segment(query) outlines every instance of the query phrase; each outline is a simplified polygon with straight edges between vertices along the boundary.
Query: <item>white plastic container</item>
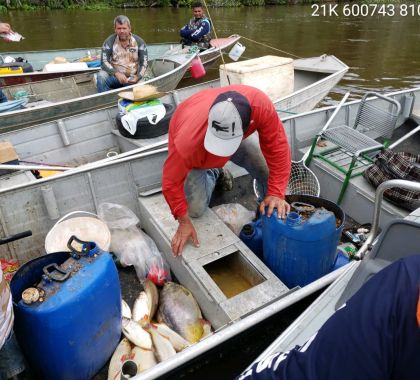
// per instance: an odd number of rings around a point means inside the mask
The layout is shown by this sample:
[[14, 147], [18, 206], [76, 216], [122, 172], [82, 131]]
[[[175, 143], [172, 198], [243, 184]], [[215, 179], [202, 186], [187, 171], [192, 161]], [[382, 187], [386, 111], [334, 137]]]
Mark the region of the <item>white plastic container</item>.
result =
[[80, 71], [84, 71], [89, 69], [86, 62], [73, 62], [71, 63], [49, 63], [45, 65], [43, 71], [52, 73], [57, 72], [63, 72]]
[[241, 56], [245, 50], [246, 48], [241, 43], [237, 42], [232, 48], [229, 53], [229, 56], [233, 61], [237, 61]]
[[219, 69], [221, 86], [225, 86], [231, 84], [243, 84], [253, 86], [265, 92], [270, 98], [273, 101], [277, 100], [292, 93], [294, 89], [294, 72], [293, 59], [289, 58], [274, 56], [264, 56], [258, 58], [237, 62], [231, 63], [224, 65], [220, 65]]

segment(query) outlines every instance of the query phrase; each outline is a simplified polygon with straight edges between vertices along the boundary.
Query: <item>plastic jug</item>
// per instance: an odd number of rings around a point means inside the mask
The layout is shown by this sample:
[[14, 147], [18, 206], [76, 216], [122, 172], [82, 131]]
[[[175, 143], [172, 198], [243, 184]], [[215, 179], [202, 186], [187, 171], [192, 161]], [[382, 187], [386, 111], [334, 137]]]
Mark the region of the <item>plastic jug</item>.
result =
[[201, 60], [199, 57], [197, 57], [193, 59], [191, 65], [191, 76], [196, 79], [203, 77], [206, 73], [205, 69]]
[[[14, 276], [11, 282], [11, 288], [14, 306], [16, 334], [21, 347], [37, 379], [90, 379], [103, 367], [111, 356], [119, 342], [121, 333], [121, 294], [118, 273], [110, 253], [101, 251], [94, 242], [81, 242], [84, 248], [79, 252], [58, 252], [36, 258], [22, 266]], [[39, 297], [28, 298], [29, 293], [31, 297], [38, 292]]]
[[246, 48], [241, 43], [237, 42], [232, 48], [229, 53], [229, 56], [233, 61], [237, 61], [241, 56], [245, 50]]
[[[335, 213], [324, 208], [318, 208], [308, 217], [304, 218], [297, 212], [290, 212], [285, 220], [278, 219], [276, 209], [269, 219], [265, 214], [262, 220], [263, 242], [263, 253], [264, 261], [269, 268], [290, 288], [297, 286], [303, 286], [321, 277], [329, 272], [333, 266], [337, 254], [336, 250], [344, 220], [344, 214], [338, 206], [334, 205]], [[335, 211], [340, 215], [336, 216], [342, 223], [337, 227]]]
[[263, 250], [262, 227], [262, 219], [260, 218], [254, 222], [250, 223], [244, 225], [241, 231], [239, 236], [242, 241], [257, 255], [257, 257], [263, 260]]

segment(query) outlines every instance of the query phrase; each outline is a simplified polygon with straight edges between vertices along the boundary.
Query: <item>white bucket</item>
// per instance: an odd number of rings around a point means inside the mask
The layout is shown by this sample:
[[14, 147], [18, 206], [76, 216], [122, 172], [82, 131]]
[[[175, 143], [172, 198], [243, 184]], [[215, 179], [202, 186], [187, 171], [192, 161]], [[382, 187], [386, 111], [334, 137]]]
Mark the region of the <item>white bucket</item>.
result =
[[[109, 228], [104, 222], [99, 219], [97, 215], [89, 212], [81, 211], [75, 211], [66, 215], [59, 220], [55, 224], [48, 233], [45, 240], [45, 249], [46, 253], [61, 252], [68, 252], [70, 251], [67, 244], [71, 236], [75, 236], [81, 240], [95, 242], [102, 250], [107, 251], [109, 250], [111, 242], [111, 236]], [[68, 218], [76, 214], [86, 214], [91, 216], [83, 216]]]
[[240, 58], [244, 51], [245, 51], [246, 47], [241, 44], [242, 43], [237, 42], [232, 48], [229, 53], [229, 57], [234, 61], [236, 61]]

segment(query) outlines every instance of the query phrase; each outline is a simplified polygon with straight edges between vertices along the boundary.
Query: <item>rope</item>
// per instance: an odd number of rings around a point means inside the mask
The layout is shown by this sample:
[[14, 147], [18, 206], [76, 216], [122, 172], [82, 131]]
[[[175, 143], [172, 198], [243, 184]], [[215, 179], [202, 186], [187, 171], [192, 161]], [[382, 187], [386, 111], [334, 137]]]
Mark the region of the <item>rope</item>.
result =
[[[210, 12], [208, 8], [207, 4], [205, 0], [203, 0], [204, 5], [206, 10], [206, 13], [208, 17], [210, 20], [214, 33], [216, 39], [218, 39], [218, 38], [215, 25], [211, 17]], [[219, 47], [219, 53], [221, 57], [223, 64], [224, 66], [225, 64], [224, 58], [220, 47], [220, 46]]]
[[241, 37], [241, 38], [263, 46], [277, 51], [282, 53], [287, 54], [296, 58], [303, 58], [299, 56], [293, 54], [274, 47], [260, 42], [258, 42], [252, 39], [242, 36]]

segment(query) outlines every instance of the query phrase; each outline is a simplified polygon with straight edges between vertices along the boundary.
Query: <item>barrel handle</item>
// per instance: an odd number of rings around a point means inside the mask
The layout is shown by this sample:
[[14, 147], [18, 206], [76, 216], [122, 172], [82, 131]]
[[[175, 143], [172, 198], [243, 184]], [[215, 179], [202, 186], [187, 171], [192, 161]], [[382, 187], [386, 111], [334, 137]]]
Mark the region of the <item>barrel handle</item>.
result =
[[[78, 238], [74, 235], [72, 235], [67, 243], [67, 246], [71, 252], [72, 257], [76, 259], [79, 259], [80, 257], [87, 256], [91, 256], [95, 253], [97, 253], [97, 250], [95, 249], [97, 246], [95, 242], [85, 241], [82, 240]], [[78, 249], [72, 245], [75, 240], [78, 243], [82, 246], [81, 250], [76, 250]]]
[[[68, 279], [69, 275], [70, 276], [71, 272], [68, 272], [59, 267], [56, 263], [52, 263], [43, 267], [43, 274], [44, 272], [43, 278], [47, 280], [51, 280], [59, 282], [63, 282]], [[57, 274], [53, 274], [50, 270], [51, 268], [57, 272], [61, 274], [61, 276]]]

